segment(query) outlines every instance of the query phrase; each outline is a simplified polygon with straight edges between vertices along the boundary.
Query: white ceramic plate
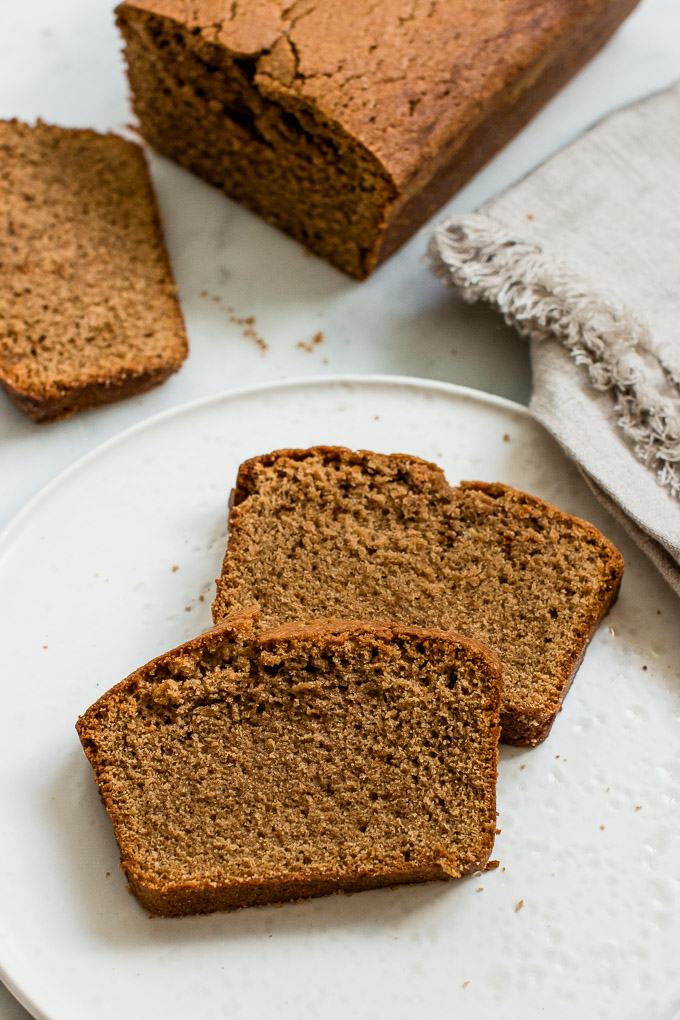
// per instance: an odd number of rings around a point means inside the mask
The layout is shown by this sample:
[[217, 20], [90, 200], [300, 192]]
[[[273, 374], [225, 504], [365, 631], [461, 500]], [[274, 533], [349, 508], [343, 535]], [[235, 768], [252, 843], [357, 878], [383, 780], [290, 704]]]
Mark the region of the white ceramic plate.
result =
[[[290, 383], [229, 394], [161, 415], [104, 445], [58, 478], [17, 517], [0, 542], [2, 702], [0, 742], [5, 766], [1, 783], [0, 974], [35, 1016], [59, 1020], [112, 1020], [116, 1018], [398, 1018], [429, 1016], [483, 1018], [669, 1018], [680, 1001], [677, 955], [680, 933], [678, 823], [680, 716], [677, 603], [654, 572], [593, 501], [579, 476], [521, 407], [448, 385], [392, 378], [359, 377]], [[596, 637], [548, 741], [534, 750], [502, 749], [499, 784], [498, 870], [465, 880], [182, 920], [150, 920], [127, 891], [111, 829], [75, 733], [75, 718], [100, 694], [144, 661], [204, 629], [225, 543], [229, 490], [241, 459], [276, 448], [322, 443], [413, 453], [440, 462], [449, 477], [508, 481], [595, 521], [620, 545], [628, 562], [621, 597]]]

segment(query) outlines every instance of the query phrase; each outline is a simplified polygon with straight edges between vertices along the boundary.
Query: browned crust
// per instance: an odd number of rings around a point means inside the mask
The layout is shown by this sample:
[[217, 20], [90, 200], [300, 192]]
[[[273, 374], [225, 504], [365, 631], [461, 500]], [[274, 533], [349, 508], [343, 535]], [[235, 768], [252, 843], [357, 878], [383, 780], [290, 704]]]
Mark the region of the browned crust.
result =
[[[256, 635], [254, 630], [259, 613], [256, 607], [233, 615], [204, 634], [152, 660], [105, 693], [77, 720], [76, 729], [99, 786], [101, 799], [111, 820], [121, 855], [121, 869], [126, 873], [131, 891], [153, 916], [177, 917], [316, 897], [338, 892], [350, 893], [370, 889], [461, 877], [484, 868], [494, 847], [496, 807], [495, 782], [487, 794], [487, 822], [481, 836], [478, 859], [462, 865], [442, 849], [434, 860], [425, 864], [416, 862], [410, 867], [372, 872], [339, 872], [327, 874], [296, 874], [248, 879], [226, 878], [223, 883], [203, 879], [182, 883], [165, 882], [145, 873], [127, 847], [125, 828], [118, 815], [115, 799], [106, 785], [108, 763], [99, 751], [97, 739], [98, 720], [120, 696], [132, 693], [145, 681], [153, 681], [160, 670], [173, 659], [187, 655], [206, 645], [212, 650], [226, 640], [251, 638], [261, 648], [284, 642], [297, 643], [317, 637], [338, 644], [350, 636], [387, 640], [402, 637], [445, 642], [456, 646], [478, 660], [487, 669], [492, 713], [499, 713], [501, 696], [501, 667], [497, 656], [480, 643], [464, 637], [435, 629], [346, 620], [319, 620], [285, 625]], [[489, 754], [485, 763], [494, 777], [497, 773], [499, 725], [490, 731]]]
[[148, 371], [120, 378], [66, 388], [56, 395], [37, 396], [17, 389], [8, 380], [0, 378], [0, 384], [4, 389], [12, 403], [36, 423], [43, 424], [54, 422], [68, 417], [77, 412], [113, 403], [126, 398], [147, 392], [166, 381], [169, 377], [180, 369], [184, 358], [175, 363], [154, 371]]
[[[548, 517], [580, 528], [585, 537], [601, 549], [608, 568], [601, 590], [593, 600], [590, 613], [585, 624], [585, 633], [574, 645], [572, 655], [566, 666], [564, 676], [553, 702], [542, 711], [529, 708], [504, 700], [501, 707], [501, 742], [519, 746], [535, 746], [546, 739], [582, 661], [586, 650], [600, 623], [610, 610], [617, 598], [624, 569], [623, 558], [617, 548], [592, 524], [532, 495], [502, 483], [490, 483], [479, 481], [461, 481], [458, 489], [482, 491], [492, 498], [506, 497], [519, 506], [526, 506]], [[318, 456], [331, 461], [343, 461], [361, 466], [369, 459], [400, 462], [406, 468], [416, 466], [435, 471], [439, 474], [446, 492], [453, 492], [439, 466], [418, 458], [402, 454], [377, 454], [370, 451], [355, 451], [342, 447], [318, 446], [307, 449], [283, 449], [247, 460], [240, 466], [235, 487], [230, 495], [230, 510], [235, 514], [229, 525], [236, 523], [239, 512], [236, 508], [256, 489], [256, 466], [270, 467], [280, 458], [301, 461]], [[223, 563], [223, 573], [238, 538], [236, 529], [230, 526], [230, 533]], [[216, 600], [213, 604], [213, 616], [217, 621], [220, 611]]]
[[574, 34], [561, 37], [559, 45], [553, 46], [538, 75], [536, 64], [520, 70], [515, 81], [508, 81], [506, 91], [493, 96], [493, 106], [485, 111], [484, 117], [466, 137], [454, 136], [447, 151], [443, 152], [425, 179], [403, 193], [388, 213], [384, 232], [367, 260], [364, 278], [402, 246], [414, 232], [454, 195], [522, 129], [598, 52], [637, 5], [640, 0], [620, 0], [610, 5], [603, 18], [602, 8], [593, 4], [593, 16], [576, 22]]
[[486, 862], [487, 857], [453, 876], [437, 865], [390, 871], [380, 874], [366, 874], [339, 873], [311, 878], [304, 878], [294, 875], [268, 880], [241, 882], [224, 887], [214, 883], [194, 883], [182, 885], [154, 886], [142, 877], [137, 877], [126, 868], [130, 889], [152, 916], [177, 917], [221, 911], [230, 911], [250, 906], [261, 906], [312, 898], [337, 893], [350, 893], [405, 884], [414, 884], [437, 880], [447, 880], [482, 870]]
[[407, 468], [417, 465], [438, 474], [444, 482], [444, 473], [438, 465], [418, 457], [400, 453], [378, 454], [364, 450], [355, 451], [345, 447], [321, 445], [305, 449], [285, 448], [251, 458], [245, 461], [240, 465], [235, 486], [230, 497], [230, 509], [237, 506], [253, 491], [255, 483], [254, 472], [255, 467], [268, 467], [283, 459], [301, 462], [320, 455], [328, 462], [342, 462], [364, 467], [369, 459], [373, 459], [397, 463]]

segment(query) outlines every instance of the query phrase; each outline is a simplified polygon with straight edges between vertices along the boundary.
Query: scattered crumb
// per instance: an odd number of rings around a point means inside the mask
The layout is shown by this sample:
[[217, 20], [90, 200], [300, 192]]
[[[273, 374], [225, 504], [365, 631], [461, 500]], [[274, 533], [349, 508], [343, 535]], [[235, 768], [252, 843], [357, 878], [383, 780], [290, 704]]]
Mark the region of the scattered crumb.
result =
[[242, 335], [247, 339], [252, 339], [257, 345], [262, 353], [268, 350], [269, 346], [264, 339], [257, 332], [254, 328], [256, 321], [255, 316], [251, 315], [244, 317], [237, 316], [234, 312], [234, 308], [230, 305], [225, 305], [219, 295], [211, 295], [206, 291], [201, 291], [200, 296], [208, 298], [225, 310], [231, 323], [242, 328]]
[[511, 436], [507, 433], [506, 432], [503, 436], [503, 441], [506, 442], [510, 442]]
[[202, 602], [205, 600], [205, 596], [202, 594], [201, 593], [198, 597], [198, 599], [201, 603]]
[[506, 870], [505, 866], [504, 865], [501, 869], [502, 872], [505, 872]]
[[522, 909], [523, 909], [524, 905], [524, 900], [520, 899], [516, 905], [515, 910], [515, 912], [517, 912]]
[[322, 364], [326, 365], [330, 362], [328, 362], [328, 358], [324, 358], [322, 361]]
[[[500, 861], [496, 860], [491, 860], [487, 862], [484, 868], [484, 872], [496, 870], [499, 866]], [[497, 834], [499, 834], [501, 830], [497, 830]]]
[[111, 874], [108, 870], [106, 873], [106, 878], [111, 877]]
[[662, 615], [661, 611], [657, 609], [656, 612], [657, 615]]
[[179, 570], [179, 566], [177, 565], [173, 565], [172, 568], [172, 572], [176, 572]]
[[43, 649], [48, 649], [48, 645], [44, 644], [43, 647]]
[[380, 417], [379, 415], [375, 415], [374, 417], [374, 421], [375, 419], [376, 421], [380, 419]]
[[636, 812], [642, 809], [642, 805], [637, 805], [636, 804], [635, 809]]
[[484, 891], [484, 887], [478, 887], [476, 891], [479, 892]]
[[646, 671], [648, 667], [646, 666], [648, 665], [643, 665], [642, 668], [643, 671]]
[[465, 988], [470, 984], [470, 980], [467, 980], [462, 983], [462, 987]]
[[610, 792], [610, 788], [609, 785], [606, 789], [606, 792]]
[[312, 336], [311, 342], [306, 342], [302, 341], [298, 342], [297, 347], [309, 353], [313, 352], [314, 347], [323, 342], [324, 338], [324, 332], [319, 331]]
[[600, 830], [602, 830], [602, 832], [605, 828], [604, 824], [601, 824], [600, 826]]
[[526, 768], [525, 764], [523, 764], [520, 766], [520, 770], [522, 770]]
[[530, 213], [527, 214], [527, 219], [530, 220], [534, 220], [534, 215]]
[[189, 605], [184, 607], [186, 612], [188, 612], [192, 611], [192, 607]]
[[556, 759], [559, 759], [561, 755], [557, 754], [555, 756]]

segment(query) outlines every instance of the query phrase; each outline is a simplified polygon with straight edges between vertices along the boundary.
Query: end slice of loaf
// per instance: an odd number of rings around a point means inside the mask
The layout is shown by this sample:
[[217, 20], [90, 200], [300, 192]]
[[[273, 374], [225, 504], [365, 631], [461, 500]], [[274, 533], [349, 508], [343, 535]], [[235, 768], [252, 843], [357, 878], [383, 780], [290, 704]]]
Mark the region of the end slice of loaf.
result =
[[500, 666], [494, 654], [475, 642], [436, 630], [325, 620], [255, 634], [247, 612], [144, 666], [102, 697], [78, 720], [77, 729], [113, 825], [131, 890], [153, 915], [178, 916], [368, 888], [461, 876], [484, 866], [494, 844]]
[[595, 527], [539, 499], [500, 484], [466, 482], [451, 488], [438, 466], [413, 457], [320, 447], [307, 450], [283, 450], [245, 462], [239, 471], [230, 519], [230, 536], [213, 608], [215, 621], [246, 606], [259, 605], [265, 628], [293, 620], [326, 616], [373, 619], [437, 627], [462, 633], [495, 649], [503, 664], [502, 741], [534, 746], [546, 738], [591, 637], [616, 597], [623, 569], [622, 556]]
[[140, 146], [114, 135], [13, 121], [0, 121], [0, 266], [3, 274], [0, 295], [0, 382], [16, 406], [37, 422], [46, 422], [148, 390], [179, 369], [187, 354], [187, 339], [144, 156]]

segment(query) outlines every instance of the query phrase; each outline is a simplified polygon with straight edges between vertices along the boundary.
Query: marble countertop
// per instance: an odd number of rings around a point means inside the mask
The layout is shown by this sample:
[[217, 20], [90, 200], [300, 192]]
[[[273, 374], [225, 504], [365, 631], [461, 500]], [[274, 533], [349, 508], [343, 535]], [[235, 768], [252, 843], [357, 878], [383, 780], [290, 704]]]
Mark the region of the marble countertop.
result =
[[[25, 419], [0, 392], [0, 527], [47, 482], [77, 458], [129, 426], [172, 406], [233, 388], [289, 378], [342, 373], [383, 373], [439, 379], [471, 386], [527, 403], [531, 384], [528, 347], [489, 310], [464, 305], [430, 276], [423, 260], [428, 230], [420, 233], [369, 280], [359, 285], [303, 251], [298, 245], [183, 170], [152, 154], [151, 165], [191, 344], [190, 357], [182, 371], [162, 387], [146, 395], [50, 425], [37, 426]], [[42, 119], [51, 123], [125, 132], [131, 119], [118, 37], [108, 0], [27, 0], [0, 5], [0, 118]], [[680, 76], [680, 5], [677, 0], [644, 0], [607, 47], [533, 122], [446, 207], [448, 211], [472, 209], [519, 178], [612, 109], [657, 90]], [[0, 1019], [27, 1020], [26, 1011], [0, 985]]]

